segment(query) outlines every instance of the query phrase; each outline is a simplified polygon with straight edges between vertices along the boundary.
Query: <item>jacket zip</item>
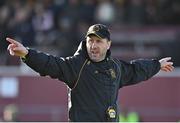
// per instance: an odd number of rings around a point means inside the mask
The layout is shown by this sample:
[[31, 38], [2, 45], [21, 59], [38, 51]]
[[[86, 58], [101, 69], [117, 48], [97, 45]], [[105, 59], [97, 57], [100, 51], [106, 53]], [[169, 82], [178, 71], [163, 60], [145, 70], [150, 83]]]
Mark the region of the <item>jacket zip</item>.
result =
[[81, 75], [82, 71], [84, 67], [88, 61], [88, 59], [86, 59], [82, 66], [78, 75], [78, 77], [74, 85], [71, 90], [73, 90], [77, 85]]

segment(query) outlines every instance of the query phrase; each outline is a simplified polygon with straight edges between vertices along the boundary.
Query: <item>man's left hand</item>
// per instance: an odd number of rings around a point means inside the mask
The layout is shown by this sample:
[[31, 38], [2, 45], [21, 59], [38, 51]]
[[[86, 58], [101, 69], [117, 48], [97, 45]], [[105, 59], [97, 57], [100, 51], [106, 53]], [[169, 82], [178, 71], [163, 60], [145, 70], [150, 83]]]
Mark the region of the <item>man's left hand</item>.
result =
[[166, 72], [170, 72], [173, 71], [174, 67], [173, 66], [173, 62], [169, 60], [171, 60], [171, 57], [165, 57], [167, 58], [163, 58], [159, 60], [161, 66], [161, 70]]

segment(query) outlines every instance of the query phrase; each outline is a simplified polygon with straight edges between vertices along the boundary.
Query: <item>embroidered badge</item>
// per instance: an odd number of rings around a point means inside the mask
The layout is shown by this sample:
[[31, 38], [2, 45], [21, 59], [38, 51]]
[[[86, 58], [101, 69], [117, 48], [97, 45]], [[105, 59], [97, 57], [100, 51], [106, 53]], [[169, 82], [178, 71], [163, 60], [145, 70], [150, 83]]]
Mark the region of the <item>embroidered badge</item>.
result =
[[112, 78], [115, 79], [116, 78], [116, 74], [114, 70], [113, 69], [109, 69], [110, 73]]
[[100, 30], [100, 26], [96, 25], [97, 26], [93, 26], [89, 28], [90, 33], [92, 31], [98, 32]]
[[108, 115], [108, 117], [112, 119], [116, 117], [116, 113], [115, 109], [111, 106], [110, 106], [107, 111]]

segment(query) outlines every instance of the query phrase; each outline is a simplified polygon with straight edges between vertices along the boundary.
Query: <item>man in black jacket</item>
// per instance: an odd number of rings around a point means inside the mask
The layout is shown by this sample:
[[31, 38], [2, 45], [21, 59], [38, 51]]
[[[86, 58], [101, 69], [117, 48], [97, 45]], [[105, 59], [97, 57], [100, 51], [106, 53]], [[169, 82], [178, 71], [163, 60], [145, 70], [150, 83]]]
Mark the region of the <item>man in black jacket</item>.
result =
[[110, 54], [110, 45], [111, 47], [110, 33], [108, 29], [105, 25], [99, 24], [95, 24], [90, 27], [88, 31], [86, 36], [86, 40], [81, 42], [78, 49], [74, 55], [66, 58], [61, 57], [57, 57], [50, 55], [24, 47], [23, 45], [13, 39], [7, 38], [6, 40], [10, 43], [8, 47], [9, 52], [13, 56], [17, 56], [21, 57], [26, 64], [42, 76], [48, 75], [53, 78], [57, 78], [67, 84], [71, 91], [70, 92], [71, 104], [69, 107], [69, 117], [70, 121], [107, 121], [118, 121], [118, 105], [117, 101], [118, 91], [121, 87], [134, 84], [146, 80], [150, 78], [161, 70], [168, 72], [173, 70], [173, 63], [169, 61], [172, 58], [164, 58], [160, 60], [154, 60], [142, 59], [134, 60], [129, 63], [123, 61], [118, 59], [112, 58]]

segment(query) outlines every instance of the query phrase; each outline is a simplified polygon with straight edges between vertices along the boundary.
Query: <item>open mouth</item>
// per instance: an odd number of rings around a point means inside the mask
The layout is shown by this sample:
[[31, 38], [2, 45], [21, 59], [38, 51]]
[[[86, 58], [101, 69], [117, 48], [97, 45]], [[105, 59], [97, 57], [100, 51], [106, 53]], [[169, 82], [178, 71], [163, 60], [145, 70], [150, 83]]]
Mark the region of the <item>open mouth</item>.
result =
[[96, 51], [91, 51], [91, 52], [92, 55], [96, 55], [100, 52]]

